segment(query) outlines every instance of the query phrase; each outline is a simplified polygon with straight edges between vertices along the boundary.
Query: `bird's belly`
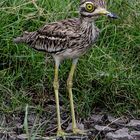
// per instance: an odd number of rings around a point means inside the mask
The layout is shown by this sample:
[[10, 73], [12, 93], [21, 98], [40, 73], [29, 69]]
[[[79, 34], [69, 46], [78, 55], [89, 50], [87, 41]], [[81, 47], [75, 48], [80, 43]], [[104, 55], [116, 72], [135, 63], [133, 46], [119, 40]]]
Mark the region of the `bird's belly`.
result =
[[74, 48], [70, 48], [68, 49], [67, 49], [62, 52], [58, 54], [57, 55], [62, 59], [72, 59], [77, 58], [84, 54], [86, 51], [85, 49], [81, 49], [77, 48], [76, 49]]

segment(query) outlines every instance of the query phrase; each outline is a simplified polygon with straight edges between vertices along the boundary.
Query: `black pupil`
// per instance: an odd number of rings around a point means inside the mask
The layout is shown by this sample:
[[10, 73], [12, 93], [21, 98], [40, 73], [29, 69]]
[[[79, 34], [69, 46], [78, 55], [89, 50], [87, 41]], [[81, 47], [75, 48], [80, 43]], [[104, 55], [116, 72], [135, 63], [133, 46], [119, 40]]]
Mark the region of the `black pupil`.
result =
[[90, 9], [93, 7], [90, 5], [87, 7]]

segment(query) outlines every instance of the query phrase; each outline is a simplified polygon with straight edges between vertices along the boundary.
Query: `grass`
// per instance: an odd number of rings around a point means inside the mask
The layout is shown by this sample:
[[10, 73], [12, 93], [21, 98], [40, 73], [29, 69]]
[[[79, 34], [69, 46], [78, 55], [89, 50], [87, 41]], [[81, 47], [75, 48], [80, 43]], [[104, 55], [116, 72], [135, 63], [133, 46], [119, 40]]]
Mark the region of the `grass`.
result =
[[[98, 107], [106, 109], [109, 112], [118, 115], [123, 115], [130, 114], [139, 117], [140, 115], [140, 25], [140, 4], [139, 0], [135, 0], [131, 1], [127, 0], [108, 0], [108, 8], [112, 11], [118, 14], [120, 18], [117, 20], [110, 20], [105, 17], [100, 18], [97, 22], [97, 26], [101, 29], [100, 37], [95, 46], [85, 55], [81, 57], [76, 71], [73, 90], [77, 116], [82, 117], [86, 117], [90, 115], [93, 109]], [[53, 89], [52, 85], [53, 79], [53, 62], [51, 58], [47, 63], [44, 58], [46, 54], [41, 53], [33, 50], [24, 45], [15, 45], [12, 40], [15, 37], [19, 35], [24, 31], [33, 31], [44, 25], [46, 22], [48, 23], [59, 20], [78, 16], [77, 11], [79, 0], [62, 0], [58, 1], [54, 0], [45, 0], [37, 1], [33, 5], [32, 1], [24, 0], [1, 0], [0, 5], [0, 73], [0, 112], [3, 114], [11, 114], [23, 112], [27, 104], [40, 112], [45, 112], [44, 105], [53, 95]], [[65, 82], [70, 68], [71, 62], [66, 60], [61, 67], [59, 76], [60, 78], [60, 89], [62, 101], [66, 108], [66, 110], [69, 110], [69, 100], [66, 91], [66, 86]]]

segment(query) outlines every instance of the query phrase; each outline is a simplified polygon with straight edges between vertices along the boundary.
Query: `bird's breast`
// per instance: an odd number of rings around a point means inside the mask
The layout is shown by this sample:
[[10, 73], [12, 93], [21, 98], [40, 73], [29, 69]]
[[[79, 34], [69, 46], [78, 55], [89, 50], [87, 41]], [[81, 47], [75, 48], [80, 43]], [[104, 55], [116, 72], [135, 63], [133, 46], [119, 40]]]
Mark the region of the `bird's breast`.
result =
[[92, 31], [91, 39], [91, 43], [95, 43], [99, 35], [99, 29], [97, 27], [93, 26]]

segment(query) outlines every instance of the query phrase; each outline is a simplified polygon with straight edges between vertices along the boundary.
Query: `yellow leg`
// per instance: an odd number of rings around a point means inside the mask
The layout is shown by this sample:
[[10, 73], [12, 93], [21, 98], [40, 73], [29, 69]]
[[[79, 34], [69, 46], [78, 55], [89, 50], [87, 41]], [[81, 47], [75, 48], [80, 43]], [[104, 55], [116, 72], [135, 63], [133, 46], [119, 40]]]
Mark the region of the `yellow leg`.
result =
[[61, 126], [60, 110], [59, 101], [59, 91], [58, 93], [59, 88], [58, 75], [59, 68], [59, 64], [56, 64], [55, 67], [55, 73], [53, 86], [54, 86], [55, 97], [56, 103], [57, 115], [58, 127], [57, 136], [64, 136], [65, 134], [62, 129]]
[[73, 78], [73, 77], [76, 66], [78, 60], [76, 58], [74, 61], [73, 59], [72, 67], [71, 68], [67, 82], [67, 86], [69, 94], [70, 102], [71, 111], [72, 117], [72, 129], [74, 134], [85, 134], [83, 131], [78, 129], [76, 125], [76, 122], [74, 108], [73, 97], [72, 90], [73, 82], [72, 84]]

